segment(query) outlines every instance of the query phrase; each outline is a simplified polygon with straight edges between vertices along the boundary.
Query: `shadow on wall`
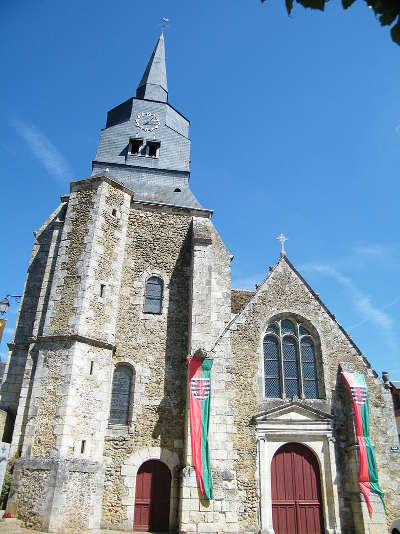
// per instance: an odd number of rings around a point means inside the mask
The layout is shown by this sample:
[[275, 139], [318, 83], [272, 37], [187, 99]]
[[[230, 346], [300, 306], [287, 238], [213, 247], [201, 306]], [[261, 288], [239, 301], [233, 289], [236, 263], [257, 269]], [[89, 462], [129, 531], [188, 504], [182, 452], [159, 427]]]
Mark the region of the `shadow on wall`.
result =
[[354, 518], [356, 513], [361, 514], [361, 502], [359, 494], [358, 480], [357, 455], [355, 435], [353, 420], [353, 411], [351, 399], [347, 391], [339, 367], [332, 399], [332, 407], [335, 418], [334, 436], [335, 440], [335, 450], [337, 470], [337, 476], [338, 492], [341, 497], [339, 501], [339, 509], [342, 525], [346, 532], [355, 532]]
[[[153, 432], [153, 439], [160, 439], [160, 447], [177, 453], [182, 467], [183, 463], [183, 447], [185, 436], [186, 381], [188, 346], [190, 290], [191, 275], [190, 275], [192, 231], [190, 227], [184, 240], [171, 276], [169, 286], [169, 299], [167, 315], [167, 327], [165, 359], [164, 395], [157, 409], [158, 419]], [[173, 482], [176, 486], [176, 495], [179, 495], [179, 472], [181, 467], [177, 466], [176, 473], [172, 473]], [[179, 441], [181, 447], [175, 448], [174, 441]]]
[[[28, 355], [28, 338], [33, 337], [37, 311], [40, 306], [36, 335], [41, 336], [43, 332], [50, 294], [61, 237], [60, 231], [54, 249], [48, 273], [48, 280], [41, 304], [40, 300], [43, 282], [47, 265], [56, 220], [64, 220], [67, 205], [63, 205], [41, 233], [36, 236], [36, 250], [28, 269], [24, 295], [21, 302], [19, 315], [14, 338], [7, 376], [1, 387], [1, 408], [7, 411], [7, 418], [2, 439], [7, 442], [11, 442], [16, 414], [19, 402], [19, 398], [25, 371]], [[31, 376], [25, 411], [22, 424], [25, 428], [36, 362], [36, 352], [31, 354], [32, 362], [29, 368]]]

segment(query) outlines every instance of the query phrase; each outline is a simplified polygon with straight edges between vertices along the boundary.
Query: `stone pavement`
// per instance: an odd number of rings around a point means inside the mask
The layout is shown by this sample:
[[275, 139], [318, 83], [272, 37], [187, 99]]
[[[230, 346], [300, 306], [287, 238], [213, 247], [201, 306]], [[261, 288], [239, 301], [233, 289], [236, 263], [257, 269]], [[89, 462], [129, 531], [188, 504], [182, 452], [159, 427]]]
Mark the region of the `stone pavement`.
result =
[[[39, 531], [25, 528], [22, 526], [20, 521], [12, 519], [5, 520], [0, 520], [0, 534], [43, 534], [45, 531]], [[126, 531], [105, 530], [101, 530], [99, 534], [126, 534]], [[135, 534], [149, 534], [142, 532], [135, 532]], [[167, 534], [165, 533], [157, 533], [160, 534]], [[73, 533], [76, 534], [76, 532]]]

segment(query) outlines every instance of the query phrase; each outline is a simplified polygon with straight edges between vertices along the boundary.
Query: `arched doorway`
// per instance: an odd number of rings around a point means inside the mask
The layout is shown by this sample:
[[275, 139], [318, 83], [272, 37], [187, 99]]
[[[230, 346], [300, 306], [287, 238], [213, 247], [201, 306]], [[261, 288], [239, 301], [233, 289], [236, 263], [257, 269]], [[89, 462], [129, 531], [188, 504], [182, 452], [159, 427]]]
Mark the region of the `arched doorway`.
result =
[[135, 511], [134, 514], [134, 530], [143, 531], [166, 532], [169, 530], [169, 522], [171, 479], [171, 474], [169, 468], [162, 462], [158, 460], [151, 460], [142, 464], [138, 471], [136, 479]]
[[321, 490], [319, 466], [316, 458], [310, 449], [299, 443], [287, 443], [278, 449], [272, 460], [271, 467], [271, 480], [273, 527], [276, 534], [323, 534], [324, 530], [323, 524]]

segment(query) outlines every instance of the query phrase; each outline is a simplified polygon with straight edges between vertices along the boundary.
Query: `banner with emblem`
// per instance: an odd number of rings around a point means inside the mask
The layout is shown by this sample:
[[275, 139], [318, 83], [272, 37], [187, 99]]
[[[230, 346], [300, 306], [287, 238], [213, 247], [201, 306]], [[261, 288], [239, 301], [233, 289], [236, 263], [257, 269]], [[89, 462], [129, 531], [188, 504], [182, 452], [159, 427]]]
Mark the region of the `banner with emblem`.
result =
[[372, 507], [370, 501], [370, 495], [371, 491], [379, 495], [384, 507], [384, 493], [379, 484], [378, 477], [378, 471], [374, 448], [370, 438], [369, 400], [368, 391], [364, 375], [361, 373], [354, 373], [342, 372], [343, 376], [353, 402], [355, 425], [359, 456], [359, 473], [358, 477], [360, 488], [365, 498], [370, 517], [372, 517]]
[[0, 343], [2, 338], [2, 337], [6, 322], [6, 320], [4, 319], [0, 319]]
[[208, 440], [210, 405], [211, 383], [211, 370], [213, 363], [212, 359], [206, 357], [205, 353], [201, 351], [197, 351], [193, 356], [188, 358], [189, 366], [189, 388], [190, 410], [190, 424], [192, 451], [193, 461], [199, 488], [202, 495], [209, 500], [213, 499], [213, 490], [209, 456], [209, 445]]

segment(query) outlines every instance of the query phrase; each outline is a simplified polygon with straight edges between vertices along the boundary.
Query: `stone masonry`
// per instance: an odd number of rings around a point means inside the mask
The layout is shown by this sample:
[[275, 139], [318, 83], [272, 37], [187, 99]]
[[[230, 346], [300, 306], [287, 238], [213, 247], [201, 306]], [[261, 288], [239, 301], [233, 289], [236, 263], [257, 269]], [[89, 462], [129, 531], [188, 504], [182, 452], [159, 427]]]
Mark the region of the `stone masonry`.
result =
[[[203, 208], [190, 189], [190, 154], [189, 121], [168, 103], [164, 40], [161, 35], [134, 97], [109, 110], [89, 178], [70, 183], [70, 192], [36, 233], [16, 326], [1, 390], [0, 407], [6, 414], [3, 437], [10, 436], [14, 481], [6, 508], [31, 528], [63, 533], [98, 532], [100, 528], [129, 531], [138, 530], [205, 533], [276, 534], [276, 518], [273, 511], [272, 464], [282, 447], [291, 444], [307, 448], [317, 464], [321, 529], [330, 534], [382, 534], [400, 513], [400, 458], [391, 449], [398, 441], [389, 382], [383, 383], [345, 331], [284, 254], [255, 291], [231, 289], [231, 256], [211, 220], [212, 210]], [[317, 398], [295, 395], [267, 396], [263, 343], [268, 327], [285, 319], [304, 326], [315, 345]], [[187, 357], [202, 348], [213, 359], [209, 440], [214, 499], [204, 500], [198, 490], [191, 450]], [[340, 372], [363, 372], [369, 389], [372, 434], [386, 510], [375, 493], [371, 495], [373, 514], [371, 519], [358, 485], [358, 454], [355, 438], [351, 402]], [[161, 471], [172, 480], [161, 488], [168, 499], [156, 498]], [[126, 418], [110, 420], [112, 401]], [[150, 292], [157, 280], [158, 296]], [[162, 525], [156, 509], [163, 509]]]

